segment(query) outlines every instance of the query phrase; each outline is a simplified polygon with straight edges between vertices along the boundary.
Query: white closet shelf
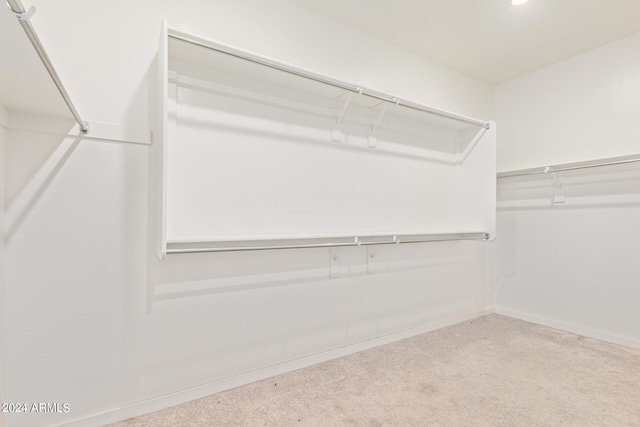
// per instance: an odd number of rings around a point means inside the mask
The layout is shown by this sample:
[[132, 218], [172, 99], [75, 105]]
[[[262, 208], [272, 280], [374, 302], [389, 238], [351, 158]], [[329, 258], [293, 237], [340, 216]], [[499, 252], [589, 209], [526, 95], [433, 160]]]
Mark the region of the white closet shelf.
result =
[[158, 255], [215, 252], [350, 247], [461, 240], [492, 240], [495, 236], [495, 123], [489, 122], [357, 85], [172, 28], [164, 27], [158, 57], [160, 103], [159, 114], [162, 167], [161, 180], [162, 199]]
[[89, 124], [82, 119], [64, 85], [35, 30], [31, 23], [31, 19], [35, 12], [35, 7], [31, 6], [27, 11], [20, 0], [7, 0], [7, 5], [11, 11], [15, 15], [51, 78], [71, 113], [78, 124], [80, 130], [84, 134], [89, 133]]
[[315, 236], [292, 238], [280, 238], [276, 239], [270, 238], [246, 238], [235, 240], [218, 240], [214, 241], [188, 240], [167, 241], [167, 254], [218, 252], [247, 251], [262, 250], [292, 249], [311, 248], [360, 246], [377, 245], [388, 245], [412, 243], [422, 243], [440, 241], [473, 240], [489, 240], [489, 234], [484, 232], [469, 232], [467, 233], [442, 233], [420, 234], [385, 234], [377, 235], [373, 234], [358, 236], [327, 236], [319, 237]]
[[168, 27], [168, 37], [173, 39], [178, 40], [197, 46], [212, 50], [247, 61], [261, 65], [283, 72], [301, 77], [350, 92], [418, 111], [481, 127], [490, 128], [490, 122], [482, 120], [424, 104], [403, 99], [399, 97], [370, 89], [366, 89], [361, 86], [345, 82], [307, 70], [262, 56], [218, 42]]
[[537, 175], [585, 169], [619, 165], [635, 163], [640, 161], [640, 154], [631, 155], [605, 158], [586, 161], [569, 163], [558, 164], [550, 166], [514, 170], [497, 173], [497, 179], [522, 176]]

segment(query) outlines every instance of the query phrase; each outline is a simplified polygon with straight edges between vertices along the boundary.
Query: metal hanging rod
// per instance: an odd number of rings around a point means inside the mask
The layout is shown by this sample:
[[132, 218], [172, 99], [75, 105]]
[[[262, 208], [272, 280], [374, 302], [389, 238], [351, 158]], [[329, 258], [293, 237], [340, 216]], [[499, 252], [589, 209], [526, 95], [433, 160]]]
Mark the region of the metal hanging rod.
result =
[[83, 133], [88, 133], [89, 129], [88, 125], [80, 116], [53, 65], [30, 21], [30, 19], [35, 12], [35, 7], [31, 5], [30, 10], [26, 11], [20, 0], [7, 0], [7, 4], [11, 10], [16, 16], [25, 32], [59, 91], [68, 107]]
[[640, 156], [634, 156], [632, 157], [619, 157], [599, 160], [594, 162], [586, 162], [566, 164], [553, 166], [549, 166], [542, 168], [536, 168], [511, 171], [497, 173], [497, 179], [520, 176], [535, 175], [559, 172], [575, 170], [601, 167], [626, 164], [640, 162]]
[[482, 127], [489, 128], [491, 123], [446, 110], [409, 101], [401, 100], [397, 97], [363, 88], [360, 86], [347, 83], [276, 61], [224, 44], [203, 38], [174, 29], [168, 29], [168, 37], [235, 57], [291, 74], [369, 97], [399, 105], [415, 110], [462, 122]]
[[[325, 241], [331, 238], [318, 239], [315, 243], [308, 238], [296, 239], [274, 239], [264, 240], [264, 245], [256, 244], [248, 246], [233, 246], [240, 242], [237, 241], [216, 242], [221, 246], [196, 247], [185, 247], [185, 245], [214, 243], [212, 242], [169, 242], [167, 250], [167, 254], [203, 253], [212, 252], [225, 252], [271, 250], [286, 249], [320, 248], [400, 244], [413, 243], [422, 243], [440, 241], [475, 240], [488, 240], [489, 234], [482, 232], [475, 233], [461, 233], [406, 235], [372, 236], [343, 238], [351, 241]], [[306, 241], [309, 243], [282, 243], [296, 241], [294, 240]]]

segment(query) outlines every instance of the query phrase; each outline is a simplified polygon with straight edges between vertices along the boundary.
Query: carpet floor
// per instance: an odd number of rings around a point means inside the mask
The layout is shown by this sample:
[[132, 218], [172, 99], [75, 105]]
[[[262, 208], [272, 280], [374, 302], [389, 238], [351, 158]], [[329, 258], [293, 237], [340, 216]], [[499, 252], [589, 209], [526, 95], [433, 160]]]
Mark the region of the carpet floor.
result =
[[119, 427], [174, 426], [559, 426], [640, 426], [640, 350], [631, 349], [499, 315], [489, 315], [483, 317], [274, 377], [160, 411], [114, 424]]

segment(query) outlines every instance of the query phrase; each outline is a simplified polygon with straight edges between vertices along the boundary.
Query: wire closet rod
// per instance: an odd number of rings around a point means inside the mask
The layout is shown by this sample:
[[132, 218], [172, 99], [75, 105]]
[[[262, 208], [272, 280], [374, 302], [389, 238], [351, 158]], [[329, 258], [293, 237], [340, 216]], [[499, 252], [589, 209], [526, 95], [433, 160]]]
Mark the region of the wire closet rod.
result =
[[27, 12], [20, 0], [7, 0], [8, 6], [18, 19], [27, 36], [32, 44], [68, 107], [83, 133], [88, 133], [89, 129], [88, 125], [80, 116], [53, 65], [37, 34], [30, 21], [30, 19], [35, 11], [33, 5]]
[[498, 173], [497, 176], [498, 179], [511, 177], [543, 174], [575, 170], [601, 167], [626, 164], [640, 162], [640, 156], [630, 158], [627, 157], [623, 158], [604, 159], [593, 163], [589, 162], [568, 164], [538, 168], [518, 170]]
[[[474, 240], [489, 240], [489, 234], [480, 231], [479, 233], [460, 233], [438, 234], [410, 235], [417, 237], [411, 238], [404, 236], [391, 236], [393, 240], [361, 240], [363, 237], [353, 237], [353, 241], [349, 242], [316, 242], [296, 244], [297, 243], [285, 244], [267, 244], [260, 246], [230, 246], [208, 247], [186, 247], [168, 248], [166, 254], [173, 254], [201, 253], [212, 252], [226, 252], [247, 251], [268, 250], [291, 249], [316, 248], [345, 247], [379, 245], [387, 245], [413, 243], [421, 243], [441, 241]], [[190, 242], [179, 242], [179, 244], [187, 244]], [[289, 241], [296, 239], [281, 239]], [[385, 236], [379, 236], [378, 239]]]
[[169, 29], [168, 36], [177, 40], [232, 56], [294, 75], [345, 90], [380, 100], [403, 106], [415, 110], [482, 127], [489, 128], [489, 122], [484, 121], [435, 107], [429, 106], [400, 99], [390, 95], [365, 89], [360, 86], [350, 84], [272, 60], [217, 42], [209, 40], [174, 29]]

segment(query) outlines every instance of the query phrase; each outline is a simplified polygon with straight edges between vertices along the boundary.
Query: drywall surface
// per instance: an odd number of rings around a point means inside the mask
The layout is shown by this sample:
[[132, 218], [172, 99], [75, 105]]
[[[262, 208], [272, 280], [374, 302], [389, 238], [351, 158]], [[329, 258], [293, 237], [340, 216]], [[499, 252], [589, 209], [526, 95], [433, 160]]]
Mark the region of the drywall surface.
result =
[[[5, 246], [4, 223], [5, 217], [4, 213], [5, 209], [5, 157], [6, 135], [6, 127], [8, 124], [8, 111], [0, 104], [0, 172], [0, 202], [0, 297], [0, 402], [6, 402], [4, 390], [6, 368], [5, 367], [5, 318], [3, 309], [5, 306], [4, 292], [5, 294], [5, 261], [6, 253]], [[5, 426], [4, 413], [0, 413], [0, 426]]]
[[[640, 169], [637, 164], [557, 174], [561, 188], [556, 188], [552, 176], [498, 179], [497, 238], [495, 242], [496, 276], [495, 306], [497, 312], [628, 345], [640, 346], [640, 319], [637, 308], [640, 303], [640, 221]], [[494, 107], [500, 128], [498, 143], [498, 171], [640, 153], [640, 129], [637, 125], [640, 108], [640, 35], [639, 34], [495, 87]], [[555, 195], [565, 202], [554, 204]]]
[[[148, 108], [148, 82], [145, 75], [156, 53], [162, 18], [173, 28], [203, 36], [341, 80], [485, 120], [489, 120], [491, 113], [491, 86], [355, 30], [282, 0], [247, 0], [240, 2], [229, 0], [204, 1], [200, 0], [151, 2], [119, 0], [107, 3], [94, 3], [90, 7], [78, 0], [60, 0], [39, 4], [33, 22], [68, 89], [87, 121], [145, 126], [150, 112]], [[78, 52], [82, 52], [82, 60], [78, 60]]]
[[640, 348], [640, 316], [638, 309], [640, 302], [640, 221], [640, 166], [611, 167], [561, 174], [564, 203], [553, 204], [552, 200], [556, 191], [553, 181], [549, 177], [501, 179], [498, 187], [497, 238], [494, 243], [496, 251], [496, 312], [560, 328], [593, 337]]
[[495, 119], [500, 127], [498, 143], [497, 168], [502, 171], [640, 153], [640, 129], [637, 125], [640, 108], [640, 33], [494, 87], [494, 105]]
[[[162, 262], [155, 256], [156, 156], [158, 147], [69, 137], [62, 132], [44, 133], [37, 130], [40, 118], [20, 116], [21, 128], [7, 129], [7, 213], [12, 218], [7, 234], [5, 299], [3, 310], [6, 321], [4, 399], [14, 402], [49, 403], [51, 411], [7, 415], [8, 426], [35, 426], [63, 424], [78, 420], [78, 425], [97, 425], [190, 399], [283, 369], [332, 356], [325, 351], [361, 348], [373, 339], [483, 313], [490, 303], [490, 288], [486, 278], [483, 242], [451, 242], [388, 247], [369, 252], [366, 248], [293, 250], [246, 253], [175, 255]], [[486, 85], [282, 1], [148, 1], [85, 2], [70, 0], [40, 3], [33, 23], [85, 120], [137, 128], [153, 128], [155, 55], [163, 17], [173, 26], [356, 83], [481, 118], [490, 118], [491, 91]], [[332, 257], [338, 277], [330, 279]]]
[[[360, 95], [251, 62], [172, 39], [168, 49], [169, 61], [166, 164], [166, 233], [168, 242], [243, 240], [245, 246], [254, 246], [246, 240], [323, 236], [338, 240], [337, 236], [347, 236], [345, 243], [353, 242], [353, 236], [464, 232], [473, 231], [493, 234], [495, 219], [495, 125], [490, 129], [383, 102], [379, 98]], [[336, 122], [342, 109], [344, 113], [337, 128]]]

